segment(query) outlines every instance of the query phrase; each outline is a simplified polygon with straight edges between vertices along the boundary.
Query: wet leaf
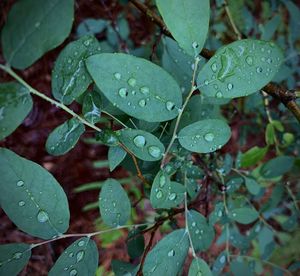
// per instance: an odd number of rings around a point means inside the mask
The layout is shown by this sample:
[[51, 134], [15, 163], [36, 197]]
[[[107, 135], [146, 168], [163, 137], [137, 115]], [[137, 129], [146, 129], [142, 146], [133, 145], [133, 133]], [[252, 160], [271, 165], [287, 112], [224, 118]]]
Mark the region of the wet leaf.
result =
[[109, 148], [108, 154], [108, 158], [110, 171], [112, 171], [123, 161], [126, 156], [127, 153], [126, 152], [122, 147], [118, 146], [113, 146]]
[[209, 266], [208, 265], [204, 260], [199, 258], [194, 258], [192, 262], [189, 269], [188, 276], [211, 276], [213, 275], [211, 271]]
[[226, 252], [224, 251], [222, 252], [221, 252], [215, 261], [212, 268], [213, 275], [219, 275], [221, 273], [225, 266], [227, 262], [226, 257]]
[[143, 254], [145, 245], [145, 242], [143, 234], [141, 231], [142, 229], [137, 228], [132, 230], [128, 233], [127, 244], [127, 250], [130, 257], [132, 259], [139, 257]]
[[83, 100], [82, 111], [84, 118], [89, 122], [93, 124], [95, 124], [101, 120], [101, 108], [102, 102], [101, 97], [97, 92], [93, 91], [91, 93], [87, 93], [84, 98]]
[[260, 192], [262, 188], [256, 180], [250, 177], [244, 177], [245, 181], [245, 186], [246, 184], [247, 189], [249, 192], [250, 193], [254, 195], [258, 195]]
[[270, 178], [274, 178], [282, 175], [288, 172], [292, 169], [295, 159], [294, 157], [288, 156], [280, 156], [270, 160], [261, 167], [260, 172], [263, 177], [268, 179]]
[[238, 208], [231, 210], [230, 211], [228, 215], [229, 218], [238, 222], [242, 224], [249, 224], [255, 221], [259, 216], [259, 214], [255, 209], [247, 207], [241, 207], [243, 208]]

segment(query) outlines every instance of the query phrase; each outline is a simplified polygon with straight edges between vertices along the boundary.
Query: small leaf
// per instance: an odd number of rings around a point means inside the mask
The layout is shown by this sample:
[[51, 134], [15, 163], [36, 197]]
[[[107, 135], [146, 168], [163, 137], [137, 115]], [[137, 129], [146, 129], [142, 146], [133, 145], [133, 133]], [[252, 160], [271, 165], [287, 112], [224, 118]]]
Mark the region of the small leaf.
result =
[[6, 149], [0, 147], [0, 173], [1, 177], [0, 184], [0, 204], [2, 208], [8, 216], [16, 225], [19, 229], [33, 236], [45, 239], [50, 239], [65, 232], [68, 229], [70, 216], [67, 198], [62, 188], [51, 174], [39, 165], [35, 163], [25, 159]]
[[71, 104], [73, 100], [83, 94], [92, 82], [92, 80], [89, 74], [86, 69], [85, 63], [85, 59], [92, 55], [96, 54], [101, 52], [101, 48], [99, 43], [95, 37], [91, 36], [85, 36], [77, 40], [70, 43], [62, 50], [55, 63], [54, 69], [52, 73], [52, 93], [55, 98], [65, 104]]
[[113, 146], [109, 148], [108, 154], [108, 158], [110, 171], [112, 171], [123, 161], [126, 156], [127, 153], [126, 152], [122, 147], [118, 146]]
[[89, 122], [93, 124], [95, 124], [101, 120], [100, 118], [101, 116], [101, 107], [102, 103], [101, 96], [95, 91], [90, 92], [92, 93], [87, 93], [84, 98], [83, 100], [82, 111], [84, 118]]
[[228, 217], [242, 224], [249, 224], [255, 221], [259, 216], [259, 214], [255, 209], [247, 207], [241, 207], [243, 208], [238, 208], [234, 209], [229, 212]]
[[161, 171], [156, 175], [152, 185], [150, 198], [151, 204], [153, 208], [157, 208], [168, 209], [173, 208], [177, 206], [181, 203], [182, 203], [184, 199], [185, 187], [182, 185], [176, 182], [171, 182], [169, 176], [165, 173]]
[[268, 147], [264, 147], [262, 148], [255, 146], [254, 146], [246, 152], [242, 154], [241, 161], [241, 166], [244, 167], [248, 167], [256, 164], [263, 159], [268, 151]]
[[129, 220], [131, 213], [131, 205], [128, 197], [125, 191], [122, 187], [119, 182], [113, 179], [109, 179], [105, 181], [105, 182], [101, 190], [99, 197], [99, 205], [101, 216], [105, 224], [106, 224], [112, 227], [115, 227], [123, 225]]
[[294, 162], [295, 158], [290, 156], [280, 156], [270, 160], [261, 167], [260, 172], [263, 177], [267, 179], [278, 177], [288, 172], [292, 169]]
[[61, 255], [57, 260], [54, 265], [49, 272], [49, 276], [58, 276], [56, 275], [65, 276], [73, 276], [77, 275], [94, 276], [98, 266], [98, 260], [99, 256], [97, 247], [95, 242], [88, 237], [84, 237], [76, 241], [69, 246]]
[[139, 257], [143, 254], [145, 245], [145, 242], [143, 234], [141, 232], [142, 229], [137, 228], [132, 230], [128, 233], [127, 246], [127, 250], [130, 257], [132, 259]]
[[187, 212], [187, 221], [189, 232], [191, 237], [192, 243], [196, 252], [200, 251], [204, 251], [208, 249], [213, 241], [215, 235], [213, 226], [208, 224], [206, 218], [198, 212], [197, 212], [193, 210]]
[[122, 143], [137, 157], [142, 160], [147, 161], [156, 161], [161, 159], [163, 154], [165, 150], [164, 146], [157, 137], [152, 134], [142, 130], [126, 129], [122, 129], [119, 133], [119, 138]]
[[210, 14], [210, 4], [208, 0], [191, 0], [187, 1], [177, 0], [157, 0], [156, 2], [160, 13], [162, 16], [168, 28], [176, 40], [183, 49], [188, 53], [193, 56], [199, 53], [203, 47], [206, 40], [207, 35], [208, 31]]
[[224, 251], [222, 252], [221, 252], [215, 261], [212, 268], [213, 275], [219, 275], [222, 271], [226, 265], [227, 260], [226, 257], [226, 252]]
[[115, 276], [135, 275], [133, 276], [135, 276], [139, 267], [137, 267], [134, 265], [133, 264], [118, 260], [112, 260], [111, 264], [112, 268], [113, 271]]
[[266, 128], [265, 135], [265, 140], [267, 145], [273, 145], [275, 142], [276, 136], [274, 126], [270, 123], [268, 123]]
[[0, 140], [1, 140], [11, 134], [23, 121], [32, 109], [32, 99], [28, 90], [17, 83], [13, 82], [7, 83], [0, 83]]
[[182, 268], [189, 249], [189, 241], [187, 233], [184, 229], [179, 229], [172, 232], [159, 241], [146, 257], [143, 269], [143, 275], [148, 276], [174, 275], [177, 275]]
[[100, 19], [86, 18], [88, 19], [86, 19], [80, 23], [77, 29], [77, 36], [80, 37], [87, 35], [94, 35], [100, 33], [107, 27], [108, 23], [106, 20]]
[[236, 41], [219, 49], [216, 53], [206, 64], [199, 73], [197, 83], [202, 93], [208, 97], [227, 98], [234, 98], [249, 95], [259, 90], [272, 80], [275, 75], [278, 71], [283, 60], [283, 55], [281, 50], [278, 46], [271, 42], [260, 41], [258, 40], [246, 39], [244, 40]]
[[237, 177], [230, 179], [227, 183], [226, 181], [225, 187], [226, 185], [226, 192], [227, 194], [231, 194], [233, 193], [240, 188], [241, 185], [244, 181], [245, 180], [241, 177]]
[[178, 115], [178, 111], [181, 107], [182, 102], [182, 98], [180, 89], [176, 82], [168, 73], [158, 66], [144, 59], [125, 54], [100, 54], [89, 57], [86, 61], [88, 70], [97, 86], [111, 103], [127, 114], [133, 117], [150, 122], [160, 122], [169, 120], [174, 118]]
[[216, 119], [208, 119], [206, 120], [199, 121], [188, 126], [184, 128], [179, 132], [178, 136], [179, 142], [182, 147], [193, 152], [206, 153], [212, 152], [220, 149], [223, 145], [227, 143], [231, 135], [231, 131], [228, 125], [224, 121]]
[[189, 269], [188, 276], [211, 276], [213, 275], [211, 271], [209, 266], [208, 265], [204, 260], [199, 258], [194, 258], [192, 262]]
[[25, 267], [29, 260], [31, 256], [31, 254], [30, 245], [22, 243], [10, 243], [12, 244], [8, 244], [0, 245], [0, 275], [7, 275], [11, 276], [18, 275], [21, 270]]
[[84, 125], [77, 119], [76, 118], [72, 118], [56, 128], [51, 132], [46, 142], [46, 149], [49, 154], [57, 156], [62, 155], [66, 153], [71, 150], [75, 146], [79, 139], [82, 134], [84, 133], [85, 129]]
[[74, 0], [55, 0], [51, 1], [29, 0], [23, 1], [17, 1], [9, 12], [7, 20], [2, 32], [2, 47], [5, 60], [12, 66], [18, 69], [25, 69], [31, 65], [45, 53], [61, 44], [69, 34], [73, 23], [74, 9]]
[[247, 189], [250, 193], [254, 195], [258, 195], [260, 192], [262, 187], [258, 184], [256, 180], [250, 177], [244, 177], [245, 181], [245, 186], [246, 184]]

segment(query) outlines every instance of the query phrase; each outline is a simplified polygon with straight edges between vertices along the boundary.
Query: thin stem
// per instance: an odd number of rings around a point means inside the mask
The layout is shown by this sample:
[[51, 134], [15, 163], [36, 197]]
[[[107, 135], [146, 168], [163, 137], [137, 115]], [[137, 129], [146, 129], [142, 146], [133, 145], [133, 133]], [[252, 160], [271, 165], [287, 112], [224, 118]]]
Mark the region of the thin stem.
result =
[[225, 4], [225, 11], [227, 15], [234, 32], [235, 32], [236, 35], [239, 41], [240, 40], [242, 39], [242, 36], [236, 25], [234, 21], [230, 10], [229, 7], [227, 0], [224, 0]]
[[127, 128], [129, 127], [116, 117], [108, 112], [104, 110], [101, 110], [101, 112], [107, 115], [112, 118], [112, 119], [116, 121], [121, 125], [126, 128]]
[[289, 195], [292, 200], [295, 207], [298, 212], [300, 211], [299, 208], [298, 203], [297, 205], [297, 200], [295, 196], [289, 186], [289, 182], [288, 181], [286, 186], [285, 184], [285, 186]]

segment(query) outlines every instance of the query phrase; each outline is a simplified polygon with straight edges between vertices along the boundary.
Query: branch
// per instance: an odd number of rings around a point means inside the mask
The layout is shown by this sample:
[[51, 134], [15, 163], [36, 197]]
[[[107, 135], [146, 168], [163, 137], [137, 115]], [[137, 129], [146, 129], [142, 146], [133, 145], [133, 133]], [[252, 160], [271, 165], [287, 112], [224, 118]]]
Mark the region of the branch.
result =
[[[292, 112], [296, 119], [300, 122], [300, 108], [297, 104], [295, 100], [296, 100], [296, 95], [292, 92], [285, 88], [279, 85], [273, 83], [269, 83], [261, 90], [265, 91], [269, 95], [278, 100], [282, 103]], [[163, 33], [168, 37], [173, 38], [172, 34], [170, 32], [161, 18], [149, 8], [144, 4], [138, 0], [128, 0], [144, 14], [150, 18], [156, 25], [160, 27]], [[210, 59], [214, 55], [214, 51], [209, 50], [204, 47], [200, 53], [203, 58]]]

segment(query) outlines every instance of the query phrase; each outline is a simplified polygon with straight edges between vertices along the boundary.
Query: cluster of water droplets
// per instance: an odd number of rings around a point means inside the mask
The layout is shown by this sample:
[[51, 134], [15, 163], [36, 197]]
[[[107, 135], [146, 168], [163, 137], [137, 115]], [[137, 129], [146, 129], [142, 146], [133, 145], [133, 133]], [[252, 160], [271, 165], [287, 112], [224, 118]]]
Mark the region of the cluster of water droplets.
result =
[[[161, 175], [159, 178], [159, 188], [156, 188], [155, 191], [156, 195], [155, 195], [157, 199], [160, 199], [164, 197], [168, 200], [172, 201], [176, 200], [177, 196], [177, 194], [173, 192], [171, 192], [171, 185], [169, 184], [166, 190], [166, 185], [168, 181], [166, 176], [165, 175]], [[165, 192], [166, 194], [166, 195], [164, 194]]]
[[133, 142], [136, 147], [142, 149], [146, 147], [147, 147], [148, 154], [154, 158], [158, 158], [161, 157], [162, 153], [161, 149], [158, 147], [154, 145], [151, 145], [147, 146], [147, 142], [145, 137], [142, 135], [138, 135], [134, 137]]

